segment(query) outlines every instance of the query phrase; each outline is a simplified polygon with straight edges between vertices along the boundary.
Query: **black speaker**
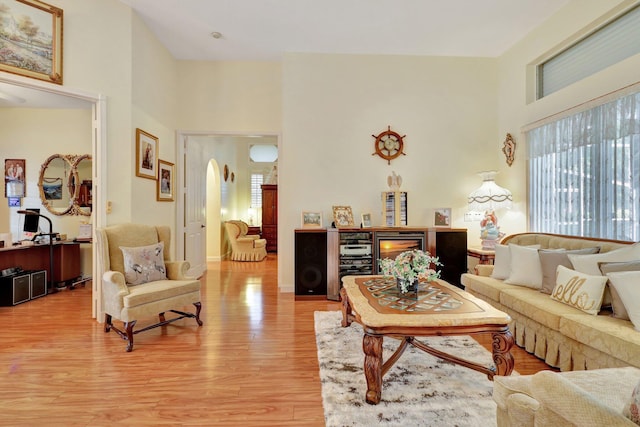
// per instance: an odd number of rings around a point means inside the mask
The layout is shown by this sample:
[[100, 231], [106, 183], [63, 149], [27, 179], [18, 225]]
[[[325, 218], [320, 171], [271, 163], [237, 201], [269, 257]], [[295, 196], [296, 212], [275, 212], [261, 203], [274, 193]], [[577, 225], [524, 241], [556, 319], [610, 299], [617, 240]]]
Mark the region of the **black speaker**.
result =
[[295, 236], [295, 296], [305, 296], [326, 295], [327, 291], [327, 237], [326, 232], [314, 232], [296, 231]]

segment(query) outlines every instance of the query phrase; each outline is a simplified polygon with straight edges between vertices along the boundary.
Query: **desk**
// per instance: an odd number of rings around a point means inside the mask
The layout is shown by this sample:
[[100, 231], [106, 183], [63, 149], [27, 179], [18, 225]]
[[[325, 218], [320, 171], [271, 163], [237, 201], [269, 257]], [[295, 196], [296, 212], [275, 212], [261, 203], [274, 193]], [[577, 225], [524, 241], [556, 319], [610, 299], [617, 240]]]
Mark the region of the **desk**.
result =
[[[19, 267], [25, 270], [47, 270], [47, 277], [51, 283], [49, 248], [49, 244], [41, 244], [29, 246], [16, 246], [0, 248], [0, 270], [15, 267]], [[81, 276], [80, 247], [79, 243], [69, 242], [56, 242], [54, 245], [54, 272], [53, 283], [59, 283], [73, 280]]]

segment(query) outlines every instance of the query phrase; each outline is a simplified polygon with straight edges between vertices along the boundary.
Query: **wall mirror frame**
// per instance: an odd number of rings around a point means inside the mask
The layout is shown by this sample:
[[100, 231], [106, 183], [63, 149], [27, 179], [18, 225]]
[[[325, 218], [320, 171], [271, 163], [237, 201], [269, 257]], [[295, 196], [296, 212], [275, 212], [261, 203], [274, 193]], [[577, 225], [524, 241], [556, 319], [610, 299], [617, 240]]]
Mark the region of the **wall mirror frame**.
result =
[[41, 203], [52, 215], [79, 215], [90, 216], [92, 208], [91, 197], [92, 186], [91, 182], [92, 160], [91, 155], [71, 155], [53, 154], [42, 164], [38, 181]]

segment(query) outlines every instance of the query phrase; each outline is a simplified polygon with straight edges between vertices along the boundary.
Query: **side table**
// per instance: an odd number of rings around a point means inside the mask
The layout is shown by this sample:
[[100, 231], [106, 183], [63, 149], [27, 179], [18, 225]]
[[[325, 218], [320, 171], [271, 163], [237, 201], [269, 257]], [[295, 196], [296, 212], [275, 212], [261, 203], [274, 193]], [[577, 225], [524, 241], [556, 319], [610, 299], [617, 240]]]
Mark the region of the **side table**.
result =
[[478, 264], [487, 265], [491, 265], [494, 263], [495, 255], [495, 251], [493, 250], [482, 249], [482, 247], [476, 247], [472, 246], [467, 248], [467, 255], [471, 257], [478, 258], [479, 260]]

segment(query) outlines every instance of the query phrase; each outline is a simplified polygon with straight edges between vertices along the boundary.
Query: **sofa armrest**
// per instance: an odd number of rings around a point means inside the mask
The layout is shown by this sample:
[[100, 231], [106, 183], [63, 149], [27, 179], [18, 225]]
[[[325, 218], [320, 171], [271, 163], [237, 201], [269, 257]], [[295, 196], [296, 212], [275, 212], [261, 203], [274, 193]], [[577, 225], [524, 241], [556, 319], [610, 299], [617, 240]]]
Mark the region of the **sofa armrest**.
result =
[[165, 266], [168, 279], [173, 280], [197, 280], [197, 277], [188, 276], [187, 273], [190, 267], [190, 263], [187, 261], [181, 260], [183, 261], [165, 261]]
[[535, 423], [535, 415], [541, 404], [535, 399], [523, 393], [513, 393], [507, 399], [507, 420], [498, 419], [498, 425], [511, 426], [518, 426], [523, 427], [528, 426], [533, 427]]
[[475, 266], [475, 274], [480, 276], [487, 277], [491, 276], [492, 273], [495, 265], [479, 264]]
[[532, 394], [540, 403], [539, 419], [535, 421], [545, 422], [546, 412], [552, 412], [549, 419], [555, 419], [559, 416], [573, 425], [585, 427], [636, 425], [622, 414], [603, 404], [586, 391], [561, 375], [550, 371], [542, 371], [532, 376]]

